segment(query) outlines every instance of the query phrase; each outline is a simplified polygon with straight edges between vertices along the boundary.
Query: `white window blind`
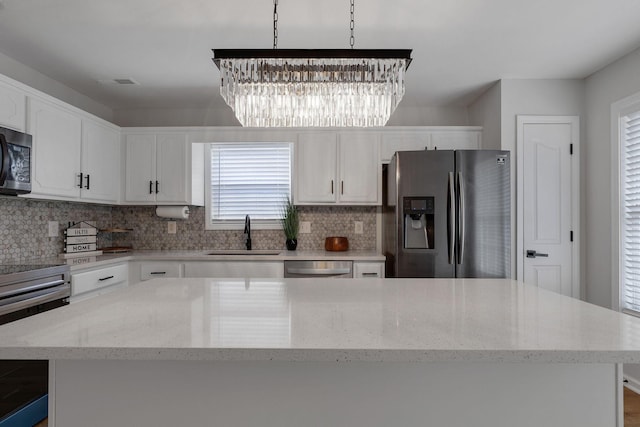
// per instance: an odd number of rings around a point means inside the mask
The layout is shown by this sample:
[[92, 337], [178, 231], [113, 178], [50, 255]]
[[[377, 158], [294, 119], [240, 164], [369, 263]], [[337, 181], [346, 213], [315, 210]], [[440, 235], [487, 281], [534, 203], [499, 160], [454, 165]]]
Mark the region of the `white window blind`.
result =
[[230, 143], [228, 144], [211, 144], [211, 188], [210, 221], [221, 221], [244, 220], [246, 215], [250, 215], [252, 220], [276, 220], [280, 218], [282, 206], [287, 197], [291, 197], [291, 143]]
[[621, 117], [620, 124], [620, 133], [623, 145], [621, 152], [623, 156], [621, 161], [622, 171], [622, 188], [621, 237], [622, 248], [621, 253], [621, 276], [623, 292], [621, 300], [624, 309], [640, 314], [640, 111]]

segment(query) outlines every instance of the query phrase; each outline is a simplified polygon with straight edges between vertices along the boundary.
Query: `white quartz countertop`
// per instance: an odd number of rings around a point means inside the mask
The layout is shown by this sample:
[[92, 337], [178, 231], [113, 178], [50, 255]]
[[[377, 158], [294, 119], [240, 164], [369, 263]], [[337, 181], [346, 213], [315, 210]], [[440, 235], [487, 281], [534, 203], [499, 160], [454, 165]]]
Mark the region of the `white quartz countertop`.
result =
[[477, 279], [166, 279], [148, 281], [34, 316], [0, 326], [0, 358], [11, 359], [239, 360], [326, 361], [455, 361], [611, 363], [640, 363], [640, 319], [509, 280]]
[[236, 250], [225, 251], [213, 250], [202, 250], [180, 251], [176, 250], [156, 251], [134, 251], [126, 253], [112, 254], [105, 254], [95, 257], [88, 257], [84, 259], [80, 257], [68, 259], [72, 271], [127, 261], [222, 261], [226, 260], [241, 261], [274, 261], [297, 260], [336, 260], [371, 261], [385, 261], [385, 256], [375, 251], [341, 251], [337, 252], [325, 251], [270, 251], [254, 250], [250, 251]]

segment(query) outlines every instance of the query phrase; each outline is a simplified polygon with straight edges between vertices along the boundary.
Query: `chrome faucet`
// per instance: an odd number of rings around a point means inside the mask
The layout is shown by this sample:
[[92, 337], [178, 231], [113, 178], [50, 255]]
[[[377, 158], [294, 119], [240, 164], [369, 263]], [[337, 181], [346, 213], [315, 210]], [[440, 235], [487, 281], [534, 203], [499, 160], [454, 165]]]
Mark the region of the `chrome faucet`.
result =
[[247, 250], [251, 250], [251, 235], [250, 216], [246, 215], [245, 219], [244, 234], [246, 234], [246, 248]]

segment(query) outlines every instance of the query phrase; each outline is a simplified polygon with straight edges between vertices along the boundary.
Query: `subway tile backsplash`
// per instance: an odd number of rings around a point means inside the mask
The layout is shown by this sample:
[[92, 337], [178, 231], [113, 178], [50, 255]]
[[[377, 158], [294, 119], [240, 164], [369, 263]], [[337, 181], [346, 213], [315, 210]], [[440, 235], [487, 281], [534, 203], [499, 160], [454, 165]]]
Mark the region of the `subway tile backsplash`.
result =
[[[36, 261], [43, 258], [55, 257], [63, 251], [63, 231], [70, 222], [94, 221], [99, 228], [116, 227], [132, 228], [132, 232], [120, 234], [99, 233], [98, 247], [132, 245], [135, 250], [173, 250], [244, 249], [244, 230], [204, 231], [205, 211], [204, 207], [190, 207], [190, 218], [186, 220], [176, 220], [177, 234], [167, 234], [167, 220], [155, 216], [155, 206], [108, 206], [80, 203], [40, 200], [0, 196], [0, 262]], [[350, 250], [376, 250], [376, 207], [308, 206], [299, 206], [301, 221], [311, 221], [311, 233], [298, 235], [298, 250], [323, 250], [325, 236], [347, 236], [350, 243]], [[281, 230], [252, 230], [252, 249], [285, 249], [285, 237]], [[58, 237], [48, 237], [48, 221], [59, 221], [59, 233]], [[354, 234], [354, 221], [363, 221], [363, 234]]]

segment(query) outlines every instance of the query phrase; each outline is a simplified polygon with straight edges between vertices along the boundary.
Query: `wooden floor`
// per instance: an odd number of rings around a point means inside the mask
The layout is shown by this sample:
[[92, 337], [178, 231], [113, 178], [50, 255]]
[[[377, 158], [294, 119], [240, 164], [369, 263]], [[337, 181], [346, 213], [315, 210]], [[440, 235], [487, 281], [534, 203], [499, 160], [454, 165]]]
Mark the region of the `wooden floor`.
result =
[[[626, 387], [624, 387], [624, 427], [640, 427], [640, 395], [633, 392]], [[33, 427], [48, 427], [48, 423], [46, 419], [45, 420]]]
[[624, 427], [640, 427], [640, 395], [633, 392], [626, 387], [624, 387]]

